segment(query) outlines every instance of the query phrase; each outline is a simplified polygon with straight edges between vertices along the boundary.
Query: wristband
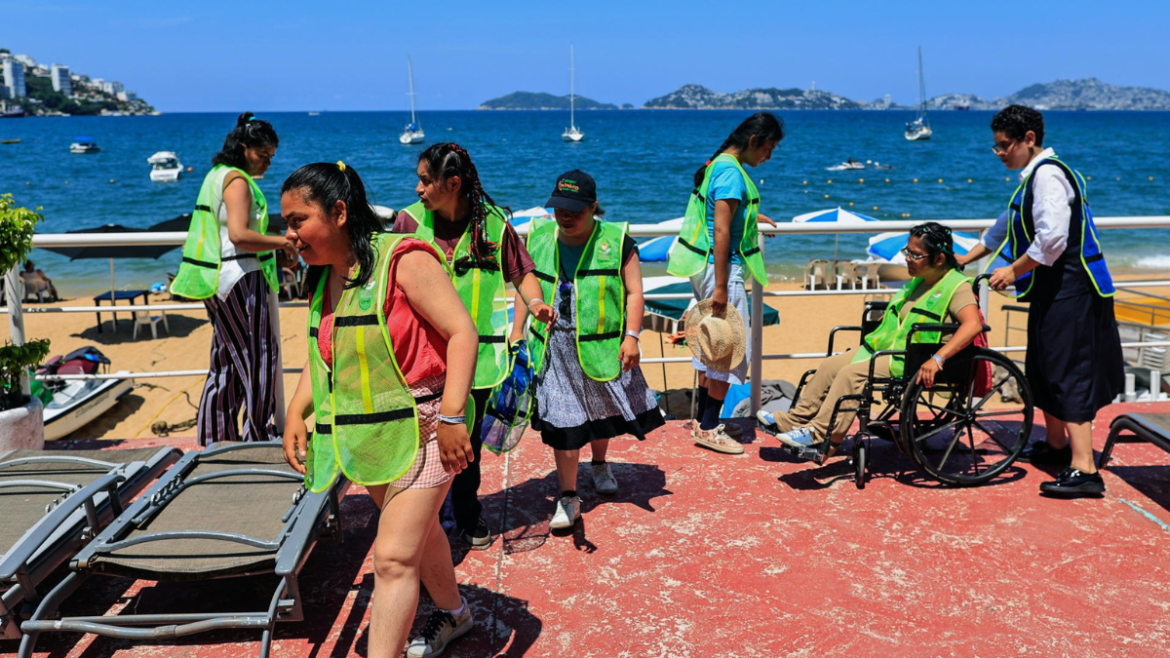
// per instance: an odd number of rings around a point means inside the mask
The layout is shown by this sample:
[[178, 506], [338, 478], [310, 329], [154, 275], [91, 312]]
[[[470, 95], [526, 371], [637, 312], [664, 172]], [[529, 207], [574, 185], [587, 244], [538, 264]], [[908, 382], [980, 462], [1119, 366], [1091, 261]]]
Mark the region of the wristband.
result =
[[457, 425], [466, 423], [466, 415], [448, 416], [440, 413], [438, 416], [440, 422], [446, 424]]
[[640, 332], [636, 332], [627, 330], [625, 333], [625, 336], [635, 338], [635, 340], [640, 340]]
[[535, 302], [539, 302], [538, 301], [543, 303], [543, 299], [537, 298], [532, 298], [526, 302], [526, 305], [531, 312], [532, 308], [532, 304]]
[[945, 366], [945, 358], [940, 356], [939, 354], [935, 353], [930, 357], [938, 363], [940, 367]]

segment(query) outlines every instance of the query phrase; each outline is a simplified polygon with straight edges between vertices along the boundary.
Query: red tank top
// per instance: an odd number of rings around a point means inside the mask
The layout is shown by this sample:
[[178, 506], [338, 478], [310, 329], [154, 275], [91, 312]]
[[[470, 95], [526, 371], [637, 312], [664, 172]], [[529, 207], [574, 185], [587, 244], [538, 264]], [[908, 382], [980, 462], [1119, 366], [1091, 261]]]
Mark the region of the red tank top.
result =
[[[395, 357], [408, 385], [413, 385], [425, 379], [445, 374], [447, 343], [446, 339], [412, 307], [396, 279], [397, 267], [402, 255], [418, 249], [433, 254], [428, 244], [416, 239], [404, 238], [397, 246], [391, 256], [386, 297], [384, 307], [388, 329]], [[334, 321], [334, 314], [326, 285], [324, 292], [321, 320], [318, 333], [318, 345], [322, 359], [331, 369], [333, 360], [332, 332]]]

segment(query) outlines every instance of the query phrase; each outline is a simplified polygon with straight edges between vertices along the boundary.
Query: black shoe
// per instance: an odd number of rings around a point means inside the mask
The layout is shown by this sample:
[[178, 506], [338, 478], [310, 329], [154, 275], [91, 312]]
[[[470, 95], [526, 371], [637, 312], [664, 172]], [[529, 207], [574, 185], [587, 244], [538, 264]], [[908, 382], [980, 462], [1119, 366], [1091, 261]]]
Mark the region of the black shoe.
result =
[[785, 445], [784, 449], [788, 450], [792, 455], [799, 459], [807, 461], [811, 461], [819, 465], [823, 464], [827, 458], [830, 449], [832, 445], [828, 439], [808, 446], [796, 447]]
[[1054, 448], [1045, 441], [1035, 441], [1024, 447], [1020, 454], [1019, 461], [1036, 465], [1068, 466], [1071, 461], [1071, 447], [1067, 445], [1063, 448]]
[[482, 517], [481, 517], [474, 528], [460, 530], [459, 537], [462, 541], [474, 547], [484, 547], [492, 544], [492, 538], [490, 530]]
[[1061, 495], [1092, 494], [1103, 494], [1106, 490], [1099, 472], [1088, 474], [1073, 468], [1069, 468], [1059, 474], [1054, 481], [1041, 483], [1040, 488], [1042, 493]]

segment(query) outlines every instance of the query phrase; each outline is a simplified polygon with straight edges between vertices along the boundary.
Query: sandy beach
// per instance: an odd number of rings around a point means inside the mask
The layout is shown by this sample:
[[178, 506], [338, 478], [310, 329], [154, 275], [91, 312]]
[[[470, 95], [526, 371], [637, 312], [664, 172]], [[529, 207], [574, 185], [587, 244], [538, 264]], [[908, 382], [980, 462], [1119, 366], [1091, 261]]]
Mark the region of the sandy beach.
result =
[[[52, 340], [51, 354], [61, 354], [86, 345], [95, 345], [112, 360], [112, 371], [163, 371], [207, 368], [212, 330], [203, 309], [167, 311], [170, 334], [160, 327], [157, 341], [141, 330], [137, 340], [132, 340], [129, 312], [120, 313], [117, 332], [110, 332], [109, 313], [103, 314], [104, 333], [98, 333], [93, 313], [28, 312], [24, 315], [27, 338]], [[153, 437], [151, 426], [161, 420], [169, 425], [193, 424], [205, 377], [138, 378], [133, 391], [97, 420], [66, 438], [71, 439], [120, 439]], [[780, 312], [781, 324], [764, 328], [765, 353], [810, 353], [824, 350], [831, 327], [859, 322], [863, 297], [859, 295], [767, 298], [766, 302]], [[306, 308], [285, 308], [280, 312], [284, 367], [297, 369], [284, 375], [288, 394], [295, 388], [307, 349]], [[642, 368], [650, 385], [659, 390], [692, 387], [693, 371], [688, 363], [646, 364]], [[816, 359], [764, 360], [764, 379], [781, 379], [796, 382], [804, 371], [817, 365]], [[690, 357], [689, 348], [668, 344], [658, 332], [647, 330], [642, 335], [643, 357]], [[989, 323], [993, 327], [989, 339], [993, 346], [1004, 346], [1005, 306], [1015, 301], [993, 293]], [[1011, 339], [1013, 345], [1023, 344], [1025, 316], [1013, 313]], [[86, 297], [49, 304], [25, 305], [30, 309], [91, 305]], [[799, 283], [781, 283], [768, 286], [767, 290], [801, 290]], [[1141, 289], [1146, 292], [1170, 296], [1170, 286]], [[0, 340], [10, 340], [9, 322], [0, 322]], [[1118, 280], [1150, 279], [1148, 274], [1119, 275]], [[194, 436], [193, 426], [173, 430], [175, 435]], [[167, 294], [152, 295], [151, 303], [166, 304]], [[1121, 292], [1118, 299], [1138, 299], [1130, 293]], [[845, 346], [855, 337], [844, 335]]]

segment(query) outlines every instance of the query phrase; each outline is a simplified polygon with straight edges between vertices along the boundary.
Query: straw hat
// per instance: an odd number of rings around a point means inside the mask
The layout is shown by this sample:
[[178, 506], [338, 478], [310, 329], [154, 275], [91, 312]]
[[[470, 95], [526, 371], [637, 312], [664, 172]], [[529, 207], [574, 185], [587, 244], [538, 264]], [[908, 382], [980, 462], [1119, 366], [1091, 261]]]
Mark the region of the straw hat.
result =
[[735, 306], [728, 305], [723, 318], [713, 314], [712, 300], [708, 299], [697, 303], [685, 316], [686, 340], [696, 358], [708, 368], [717, 371], [729, 371], [741, 364], [745, 357], [746, 341], [745, 323]]

